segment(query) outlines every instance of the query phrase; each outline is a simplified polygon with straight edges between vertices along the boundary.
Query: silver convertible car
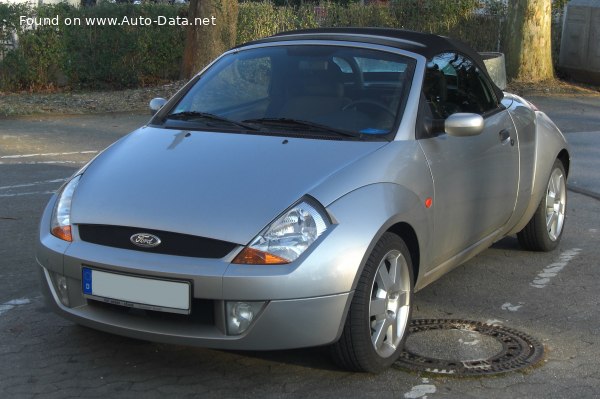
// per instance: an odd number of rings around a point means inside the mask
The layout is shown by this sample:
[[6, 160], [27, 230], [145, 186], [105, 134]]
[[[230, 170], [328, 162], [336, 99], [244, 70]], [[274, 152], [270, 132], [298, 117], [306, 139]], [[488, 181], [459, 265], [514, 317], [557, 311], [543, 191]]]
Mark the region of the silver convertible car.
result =
[[401, 353], [411, 315], [412, 294], [509, 234], [516, 234], [524, 249], [548, 251], [556, 247], [563, 231], [566, 208], [566, 182], [570, 161], [566, 140], [551, 120], [528, 101], [499, 89], [491, 80], [479, 55], [463, 44], [445, 37], [397, 30], [340, 28], [287, 32], [236, 47], [219, 57], [169, 100], [155, 99], [150, 103], [154, 114], [148, 124], [117, 141], [80, 170], [52, 197], [42, 217], [37, 255], [45, 293], [55, 311], [77, 323], [104, 331], [147, 340], [234, 350], [271, 350], [328, 345], [336, 362], [346, 369], [377, 372], [391, 365]]

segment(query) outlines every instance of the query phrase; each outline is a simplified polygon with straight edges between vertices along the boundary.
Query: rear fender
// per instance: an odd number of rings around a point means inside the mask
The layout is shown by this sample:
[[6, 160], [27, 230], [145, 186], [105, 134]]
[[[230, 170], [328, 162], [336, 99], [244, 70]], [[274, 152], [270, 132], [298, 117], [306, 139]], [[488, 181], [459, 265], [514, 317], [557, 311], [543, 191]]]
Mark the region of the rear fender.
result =
[[508, 234], [513, 234], [522, 230], [527, 224], [535, 212], [544, 195], [553, 164], [561, 151], [566, 150], [567, 158], [570, 162], [569, 146], [563, 134], [553, 122], [548, 117], [545, 113], [536, 110], [535, 156], [534, 169], [531, 184], [531, 195], [528, 199], [528, 205], [523, 215], [519, 221], [511, 230]]

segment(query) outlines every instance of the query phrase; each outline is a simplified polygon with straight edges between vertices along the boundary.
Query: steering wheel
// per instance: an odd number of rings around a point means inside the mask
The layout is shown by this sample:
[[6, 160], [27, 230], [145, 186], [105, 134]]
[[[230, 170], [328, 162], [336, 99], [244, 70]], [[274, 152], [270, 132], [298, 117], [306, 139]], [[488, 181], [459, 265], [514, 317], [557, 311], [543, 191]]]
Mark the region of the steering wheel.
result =
[[374, 100], [368, 99], [361, 99], [359, 100], [353, 101], [343, 107], [341, 111], [345, 111], [348, 109], [361, 105], [366, 105], [374, 107], [384, 112], [393, 119], [395, 119], [396, 115], [391, 109], [382, 103]]

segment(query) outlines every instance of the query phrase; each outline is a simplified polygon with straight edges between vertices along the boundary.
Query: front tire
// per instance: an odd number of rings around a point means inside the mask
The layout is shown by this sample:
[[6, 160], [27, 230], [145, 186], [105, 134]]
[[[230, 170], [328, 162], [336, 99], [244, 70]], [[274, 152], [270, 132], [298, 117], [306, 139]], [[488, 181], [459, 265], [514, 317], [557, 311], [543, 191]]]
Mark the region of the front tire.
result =
[[567, 204], [566, 171], [563, 164], [558, 158], [554, 163], [547, 186], [546, 193], [542, 199], [534, 215], [522, 231], [517, 234], [520, 245], [526, 250], [539, 251], [550, 251], [556, 248], [562, 236], [566, 216]]
[[378, 373], [387, 368], [398, 359], [402, 351], [406, 337], [412, 309], [413, 279], [413, 271], [410, 253], [404, 241], [398, 236], [392, 233], [386, 232], [377, 243], [370, 255], [357, 285], [340, 340], [332, 346], [332, 355], [337, 364], [348, 370]]

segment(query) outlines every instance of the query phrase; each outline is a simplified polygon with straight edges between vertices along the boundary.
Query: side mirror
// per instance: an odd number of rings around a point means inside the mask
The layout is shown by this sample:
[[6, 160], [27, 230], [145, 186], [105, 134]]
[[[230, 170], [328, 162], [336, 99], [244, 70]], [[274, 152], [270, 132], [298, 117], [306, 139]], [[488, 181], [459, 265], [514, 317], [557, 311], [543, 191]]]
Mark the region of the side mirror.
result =
[[162, 98], [155, 98], [150, 101], [149, 106], [151, 113], [151, 115], [155, 115], [164, 105], [167, 101], [166, 99]]
[[465, 137], [479, 135], [483, 130], [485, 123], [483, 118], [481, 115], [473, 113], [455, 113], [446, 118], [444, 125], [444, 130], [448, 135], [456, 137]]

